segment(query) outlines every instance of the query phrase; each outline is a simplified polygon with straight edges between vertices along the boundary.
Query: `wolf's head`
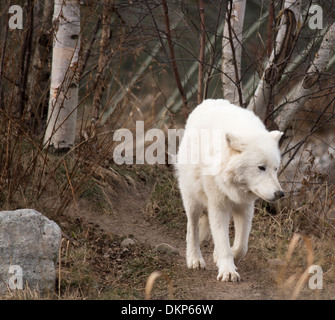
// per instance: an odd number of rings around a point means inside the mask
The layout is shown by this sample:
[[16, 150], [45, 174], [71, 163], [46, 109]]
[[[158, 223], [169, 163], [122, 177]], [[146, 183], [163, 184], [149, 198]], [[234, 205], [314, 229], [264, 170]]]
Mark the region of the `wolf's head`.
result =
[[283, 133], [279, 131], [271, 131], [256, 135], [256, 134], [245, 137], [240, 137], [236, 135], [226, 134], [226, 142], [231, 154], [228, 163], [223, 170], [224, 179], [229, 180], [232, 185], [247, 196], [259, 197], [269, 202], [275, 201], [283, 197], [284, 193], [280, 185], [277, 177], [277, 173], [280, 163], [281, 158], [278, 143]]

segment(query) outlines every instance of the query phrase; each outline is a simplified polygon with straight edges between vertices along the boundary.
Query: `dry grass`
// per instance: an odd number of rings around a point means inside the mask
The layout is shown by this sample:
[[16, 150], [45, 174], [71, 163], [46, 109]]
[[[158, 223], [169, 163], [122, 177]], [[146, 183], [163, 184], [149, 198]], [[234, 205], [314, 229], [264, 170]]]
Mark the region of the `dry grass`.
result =
[[[313, 298], [313, 299], [334, 297], [333, 287], [335, 274], [333, 266], [335, 251], [333, 245], [335, 238], [335, 220], [330, 217], [329, 212], [332, 210], [335, 192], [335, 186], [325, 181], [320, 181], [318, 175], [308, 170], [305, 174], [305, 180], [301, 183], [301, 188], [292, 192], [274, 208], [264, 206], [260, 202], [256, 212], [251, 239], [251, 245], [263, 256], [258, 260], [263, 261], [265, 269], [270, 267], [267, 262], [277, 258], [277, 269], [273, 277], [274, 283], [279, 290], [281, 298], [288, 299]], [[310, 290], [308, 284], [309, 278], [313, 275], [308, 271], [311, 265], [319, 265], [323, 271], [323, 282], [324, 290]], [[330, 288], [329, 295], [326, 288]]]
[[145, 299], [150, 301], [154, 284], [158, 278], [162, 277], [167, 283], [168, 287], [169, 298], [170, 300], [173, 294], [173, 288], [171, 279], [166, 275], [159, 271], [153, 271], [149, 276], [146, 283], [145, 292]]

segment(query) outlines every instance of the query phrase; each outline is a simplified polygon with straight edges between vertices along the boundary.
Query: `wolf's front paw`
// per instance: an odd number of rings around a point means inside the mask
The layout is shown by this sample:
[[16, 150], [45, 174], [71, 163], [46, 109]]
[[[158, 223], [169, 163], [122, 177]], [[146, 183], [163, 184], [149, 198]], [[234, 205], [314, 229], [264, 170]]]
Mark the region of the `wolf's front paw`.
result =
[[236, 282], [240, 281], [240, 276], [235, 269], [236, 268], [222, 268], [221, 270], [220, 268], [217, 278], [218, 281], [232, 282]]
[[206, 267], [206, 266], [205, 262], [203, 258], [188, 258], [187, 261], [187, 265], [189, 269], [205, 269]]

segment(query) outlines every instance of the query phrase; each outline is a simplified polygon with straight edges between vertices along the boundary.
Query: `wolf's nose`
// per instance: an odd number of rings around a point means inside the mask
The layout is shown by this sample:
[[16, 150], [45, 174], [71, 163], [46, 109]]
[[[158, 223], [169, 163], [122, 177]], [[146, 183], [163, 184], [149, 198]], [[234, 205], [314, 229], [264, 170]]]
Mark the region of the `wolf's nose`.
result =
[[275, 197], [277, 200], [283, 198], [285, 194], [284, 193], [283, 191], [276, 191], [275, 193]]

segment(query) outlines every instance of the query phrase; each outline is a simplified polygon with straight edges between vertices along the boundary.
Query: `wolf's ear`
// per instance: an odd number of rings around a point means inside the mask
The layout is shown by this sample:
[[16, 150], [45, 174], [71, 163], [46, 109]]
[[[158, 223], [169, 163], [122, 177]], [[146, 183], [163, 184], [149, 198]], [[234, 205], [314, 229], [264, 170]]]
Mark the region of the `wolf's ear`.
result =
[[278, 143], [284, 133], [280, 131], [276, 130], [275, 131], [271, 131], [270, 134], [271, 137]]
[[226, 140], [228, 147], [237, 152], [243, 152], [246, 148], [246, 144], [242, 142], [240, 138], [235, 136], [235, 135], [228, 133], [226, 133]]

